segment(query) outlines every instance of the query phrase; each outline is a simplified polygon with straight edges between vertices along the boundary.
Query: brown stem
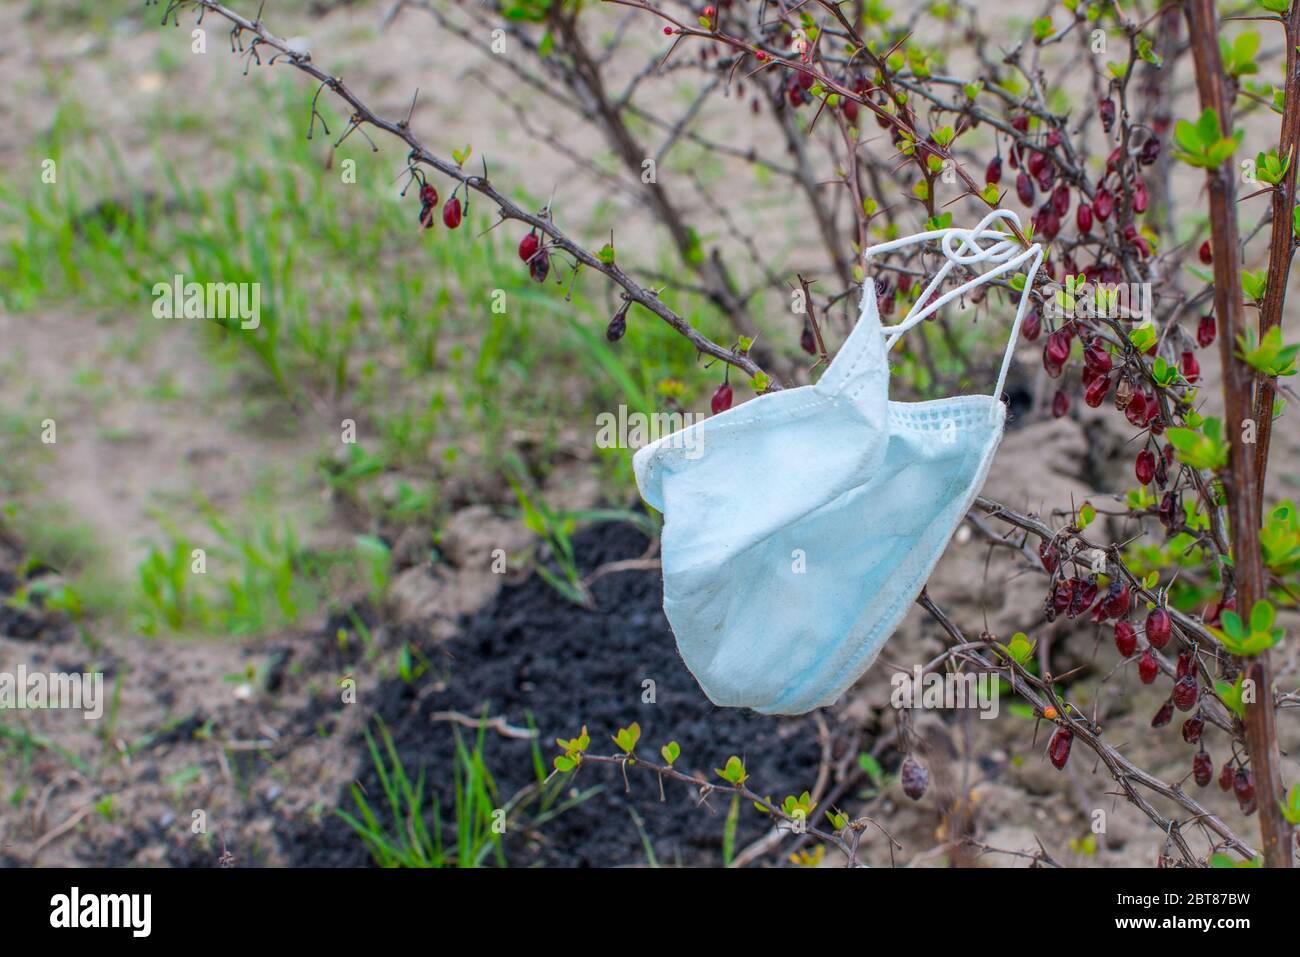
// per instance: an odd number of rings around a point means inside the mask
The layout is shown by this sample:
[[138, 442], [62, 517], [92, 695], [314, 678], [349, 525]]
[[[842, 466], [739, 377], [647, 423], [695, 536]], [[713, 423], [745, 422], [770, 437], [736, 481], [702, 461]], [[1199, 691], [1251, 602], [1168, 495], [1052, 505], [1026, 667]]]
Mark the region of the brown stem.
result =
[[[1293, 211], [1296, 201], [1297, 166], [1300, 162], [1300, 58], [1296, 46], [1300, 41], [1300, 3], [1293, 3], [1283, 26], [1285, 33], [1286, 64], [1284, 106], [1279, 145], [1279, 157], [1285, 161], [1289, 156], [1290, 164], [1282, 181], [1273, 189], [1270, 251], [1266, 292], [1258, 317], [1258, 331], [1261, 339], [1270, 329], [1280, 327], [1295, 244], [1293, 228]], [[1257, 424], [1257, 442], [1255, 452], [1255, 467], [1261, 512], [1271, 435], [1276, 384], [1275, 378], [1261, 377], [1254, 405], [1254, 417]]]
[[[1225, 431], [1231, 438], [1228, 471], [1223, 477], [1227, 493], [1238, 608], [1247, 617], [1256, 602], [1267, 595], [1259, 538], [1261, 507], [1254, 456], [1241, 440], [1247, 421], [1256, 415], [1253, 399], [1253, 370], [1234, 356], [1235, 341], [1245, 327], [1238, 228], [1234, 206], [1233, 168], [1229, 160], [1206, 173], [1210, 211], [1216, 311], [1224, 393]], [[1266, 866], [1292, 867], [1292, 828], [1281, 813], [1282, 791], [1269, 654], [1264, 652], [1242, 663], [1247, 676], [1255, 685], [1255, 702], [1246, 706], [1246, 735], [1259, 801], [1261, 837]], [[1189, 27], [1198, 93], [1202, 109], [1213, 108], [1219, 117], [1222, 136], [1231, 136], [1233, 95], [1226, 81], [1218, 43], [1218, 17], [1214, 0], [1187, 0], [1185, 11]]]

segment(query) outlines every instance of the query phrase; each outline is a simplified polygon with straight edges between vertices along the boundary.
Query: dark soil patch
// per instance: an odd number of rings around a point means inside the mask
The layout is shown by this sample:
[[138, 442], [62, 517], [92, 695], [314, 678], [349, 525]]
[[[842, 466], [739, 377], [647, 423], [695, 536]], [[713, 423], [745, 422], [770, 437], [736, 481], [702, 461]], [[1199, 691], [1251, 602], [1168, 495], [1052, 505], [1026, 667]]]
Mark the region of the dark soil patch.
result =
[[[575, 736], [587, 725], [595, 755], [614, 752], [610, 734], [636, 720], [642, 728], [642, 751], [653, 756], [670, 739], [682, 746], [678, 769], [711, 777], [732, 753], [743, 757], [756, 789], [777, 798], [812, 787], [819, 758], [818, 736], [810, 719], [775, 718], [711, 705], [678, 656], [674, 637], [661, 609], [661, 578], [657, 573], [629, 572], [604, 576], [592, 586], [599, 611], [587, 611], [566, 601], [537, 576], [503, 590], [497, 601], [466, 621], [460, 635], [432, 653], [447, 669], [415, 686], [396, 680], [384, 685], [378, 714], [385, 720], [409, 774], [423, 766], [445, 809], [452, 807], [453, 725], [431, 719], [436, 712], [487, 713], [524, 727], [530, 715], [538, 727], [547, 770], [557, 750], [554, 738]], [[663, 802], [655, 775], [631, 768], [627, 794], [618, 767], [591, 765], [579, 772], [575, 784], [582, 789], [601, 784], [602, 792], [542, 827], [539, 835], [508, 835], [506, 843], [510, 865], [607, 866], [646, 864], [647, 857], [629, 808], [639, 814], [659, 864], [720, 865], [728, 797], [715, 795], [707, 807], [696, 807], [693, 787], [668, 782]], [[632, 525], [596, 525], [575, 538], [576, 552], [584, 569], [642, 554], [647, 541]], [[488, 732], [484, 747], [487, 766], [495, 774], [502, 800], [535, 780], [530, 743]], [[366, 863], [363, 847], [343, 822], [334, 819], [316, 837], [298, 841], [306, 865]], [[737, 850], [764, 833], [769, 821], [747, 804], [741, 808]], [[362, 784], [372, 797], [383, 794], [367, 756]], [[643, 701], [646, 680], [654, 681], [654, 703]], [[351, 796], [340, 795], [340, 807], [352, 810]], [[461, 729], [462, 736], [472, 740], [473, 729]]]

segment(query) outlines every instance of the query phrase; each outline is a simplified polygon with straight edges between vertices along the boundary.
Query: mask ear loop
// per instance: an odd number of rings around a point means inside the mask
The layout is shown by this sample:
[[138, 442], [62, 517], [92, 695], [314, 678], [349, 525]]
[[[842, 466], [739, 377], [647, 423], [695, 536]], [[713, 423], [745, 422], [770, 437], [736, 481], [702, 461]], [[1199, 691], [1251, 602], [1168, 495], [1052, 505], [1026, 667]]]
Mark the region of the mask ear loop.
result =
[[993, 394], [995, 401], [994, 408], [1001, 407], [1001, 397], [1022, 324], [1030, 303], [1034, 280], [1043, 260], [1043, 253], [1040, 245], [1034, 243], [1026, 253], [1012, 261], [1018, 263], [1032, 256], [1032, 260], [1026, 274], [1026, 278]]

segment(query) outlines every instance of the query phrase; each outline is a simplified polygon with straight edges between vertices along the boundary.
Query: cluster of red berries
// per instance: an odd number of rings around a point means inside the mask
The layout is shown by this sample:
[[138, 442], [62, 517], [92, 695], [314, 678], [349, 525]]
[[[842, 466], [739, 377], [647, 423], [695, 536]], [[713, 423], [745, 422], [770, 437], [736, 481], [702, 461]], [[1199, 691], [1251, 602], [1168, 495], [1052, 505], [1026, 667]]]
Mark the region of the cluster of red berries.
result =
[[[434, 224], [434, 212], [437, 208], [439, 197], [436, 188], [430, 183], [423, 181], [419, 193], [421, 203], [419, 222], [425, 228], [432, 228]], [[451, 229], [458, 228], [462, 221], [463, 214], [461, 200], [454, 193], [444, 205], [442, 211], [442, 217], [444, 225]]]
[[538, 283], [544, 282], [549, 274], [550, 268], [549, 254], [542, 244], [535, 228], [521, 239], [518, 248], [519, 258], [528, 265], [531, 277]]

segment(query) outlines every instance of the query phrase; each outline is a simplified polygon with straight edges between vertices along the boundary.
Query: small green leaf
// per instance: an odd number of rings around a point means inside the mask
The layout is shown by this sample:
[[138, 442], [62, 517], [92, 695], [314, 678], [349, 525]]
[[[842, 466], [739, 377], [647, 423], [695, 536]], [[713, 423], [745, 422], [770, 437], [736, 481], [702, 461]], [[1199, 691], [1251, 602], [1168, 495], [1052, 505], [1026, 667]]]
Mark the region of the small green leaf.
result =
[[672, 767], [680, 755], [680, 747], [676, 741], [672, 741], [661, 747], [660, 753], [668, 767]]

